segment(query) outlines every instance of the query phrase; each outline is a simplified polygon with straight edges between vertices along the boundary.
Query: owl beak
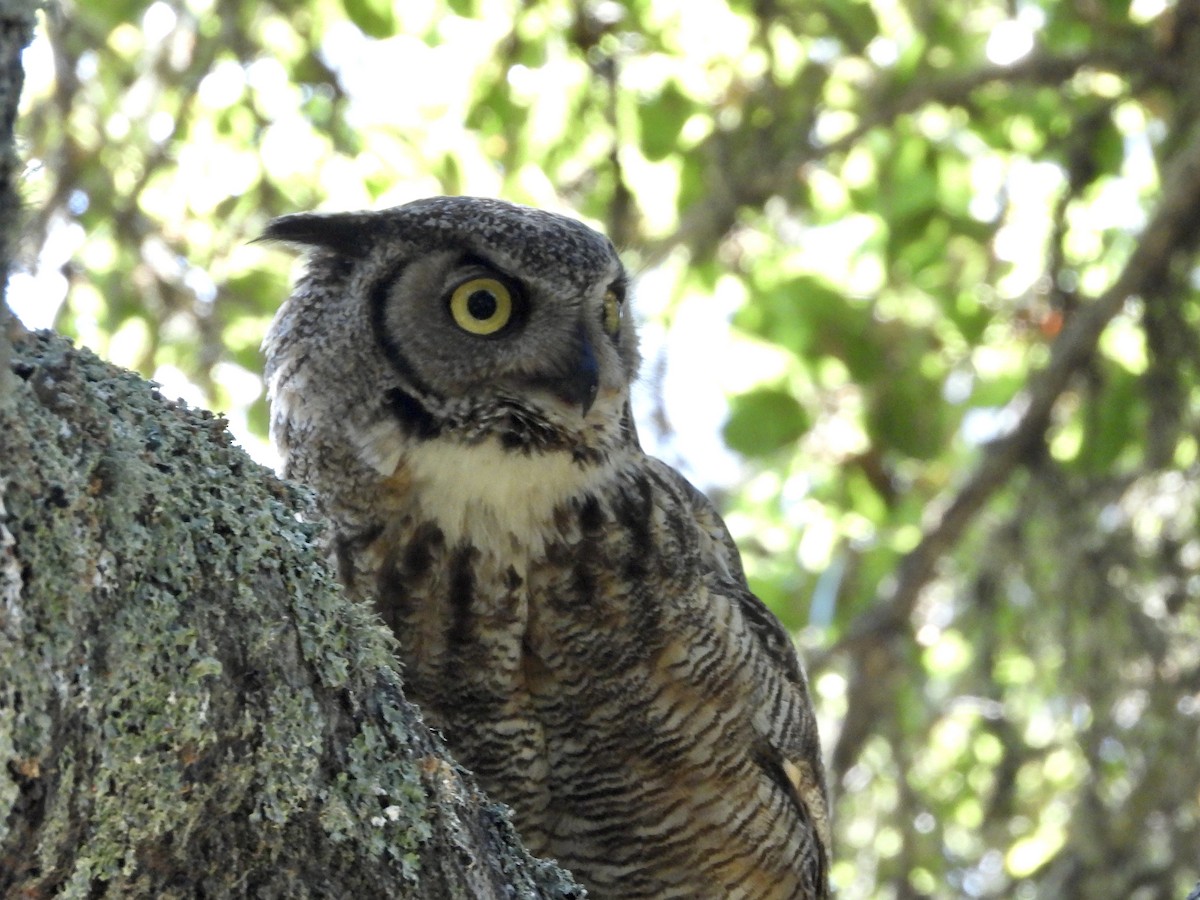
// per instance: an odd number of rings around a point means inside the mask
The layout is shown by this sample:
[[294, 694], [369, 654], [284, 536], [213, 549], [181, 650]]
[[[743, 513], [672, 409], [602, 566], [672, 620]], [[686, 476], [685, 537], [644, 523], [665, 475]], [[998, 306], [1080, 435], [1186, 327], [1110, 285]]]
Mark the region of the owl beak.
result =
[[578, 331], [578, 355], [575, 366], [569, 374], [553, 379], [550, 383], [550, 387], [557, 396], [568, 403], [581, 409], [581, 416], [586, 417], [597, 395], [599, 384], [599, 369], [592, 343], [581, 325]]

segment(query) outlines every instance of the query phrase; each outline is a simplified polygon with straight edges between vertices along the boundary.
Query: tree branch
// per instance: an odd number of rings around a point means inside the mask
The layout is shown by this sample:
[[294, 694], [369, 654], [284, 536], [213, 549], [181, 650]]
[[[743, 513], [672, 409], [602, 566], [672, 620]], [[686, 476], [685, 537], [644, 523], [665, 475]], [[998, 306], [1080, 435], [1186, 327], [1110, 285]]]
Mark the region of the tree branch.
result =
[[849, 149], [871, 130], [888, 125], [901, 116], [933, 103], [949, 106], [964, 106], [976, 91], [994, 84], [1015, 85], [1060, 85], [1086, 68], [1114, 71], [1123, 74], [1137, 72], [1160, 80], [1170, 75], [1170, 68], [1138, 44], [1117, 51], [1110, 48], [1096, 48], [1063, 57], [1038, 51], [1010, 65], [991, 64], [967, 73], [923, 82], [891, 98], [881, 98], [875, 106], [863, 113], [857, 126], [845, 135], [798, 158], [797, 163], [807, 162]]
[[[1032, 377], [1027, 389], [1010, 406], [1021, 413], [1010, 433], [988, 445], [978, 466], [962, 487], [946, 503], [915, 548], [904, 557], [893, 580], [884, 584], [874, 605], [851, 625], [843, 639], [811, 662], [817, 670], [836, 654], [853, 654], [855, 659], [873, 659], [879, 669], [878, 657], [896, 658], [885, 649], [894, 636], [903, 634], [922, 590], [934, 576], [937, 562], [952, 550], [983, 505], [1008, 479], [1044, 438], [1055, 404], [1069, 386], [1073, 375], [1088, 363], [1106, 326], [1132, 298], [1149, 302], [1162, 291], [1180, 257], [1194, 253], [1200, 234], [1200, 219], [1195, 212], [1200, 206], [1200, 127], [1196, 127], [1167, 169], [1163, 182], [1162, 199], [1117, 279], [1106, 292], [1071, 315], [1053, 346], [1047, 366]], [[834, 753], [845, 762], [855, 755], [849, 748]]]
[[[1087, 67], [1124, 73], [1135, 72], [1151, 80], [1160, 81], [1175, 77], [1168, 63], [1137, 43], [1117, 50], [1107, 48], [1093, 49], [1064, 57], [1037, 52], [1012, 65], [988, 65], [967, 73], [923, 82], [899, 94], [888, 96], [885, 83], [877, 92], [874, 105], [860, 113], [858, 125], [841, 137], [826, 144], [813, 143], [810, 117], [790, 126], [795, 139], [787, 144], [793, 151], [773, 159], [768, 156], [756, 160], [756, 165], [745, 170], [746, 178], [738, 180], [736, 167], [714, 164], [714, 181], [705, 197], [684, 212], [674, 233], [647, 246], [643, 256], [644, 267], [654, 267], [679, 246], [695, 247], [712, 245], [734, 225], [739, 209], [760, 206], [772, 194], [788, 190], [803, 167], [849, 149], [874, 129], [887, 126], [901, 116], [933, 103], [954, 106], [965, 105], [973, 93], [992, 84], [1023, 85], [1058, 85]], [[695, 151], [717, 161], [727, 135], [718, 129]]]
[[0, 400], [0, 739], [0, 896], [332, 896], [580, 898], [581, 892], [565, 873], [523, 851], [503, 809], [488, 801], [406, 702], [393, 663], [391, 636], [369, 612], [343, 597], [314, 540], [319, 527], [300, 521], [307, 501], [231, 445], [222, 420], [166, 402], [145, 382], [45, 333], [16, 339], [11, 363], [16, 387]]

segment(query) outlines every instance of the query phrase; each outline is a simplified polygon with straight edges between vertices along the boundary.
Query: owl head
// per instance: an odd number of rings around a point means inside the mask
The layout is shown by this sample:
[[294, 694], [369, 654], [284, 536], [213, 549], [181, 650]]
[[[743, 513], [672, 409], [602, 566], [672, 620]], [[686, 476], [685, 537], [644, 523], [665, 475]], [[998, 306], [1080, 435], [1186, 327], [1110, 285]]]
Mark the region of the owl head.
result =
[[277, 317], [266, 342], [268, 376], [278, 405], [282, 392], [294, 428], [319, 391], [325, 405], [361, 432], [381, 417], [412, 436], [478, 442], [494, 436], [507, 446], [536, 449], [564, 444], [581, 447], [612, 436], [627, 418], [628, 391], [639, 362], [632, 317], [627, 305], [628, 279], [610, 240], [571, 218], [492, 199], [440, 196], [377, 212], [287, 215], [271, 222], [262, 238], [307, 248], [307, 270]]

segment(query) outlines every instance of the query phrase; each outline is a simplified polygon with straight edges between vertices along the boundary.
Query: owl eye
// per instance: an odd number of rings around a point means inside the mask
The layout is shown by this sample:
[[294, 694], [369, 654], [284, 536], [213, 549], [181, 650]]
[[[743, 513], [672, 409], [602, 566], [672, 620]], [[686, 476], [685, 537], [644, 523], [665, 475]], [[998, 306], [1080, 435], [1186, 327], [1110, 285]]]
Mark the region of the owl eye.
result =
[[513, 302], [510, 290], [501, 282], [492, 278], [474, 278], [457, 287], [450, 297], [449, 308], [455, 323], [464, 330], [472, 334], [485, 336], [497, 333], [509, 323], [513, 314]]
[[621, 311], [622, 299], [616, 291], [609, 289], [604, 296], [602, 324], [606, 333], [615, 337], [619, 331], [621, 322]]

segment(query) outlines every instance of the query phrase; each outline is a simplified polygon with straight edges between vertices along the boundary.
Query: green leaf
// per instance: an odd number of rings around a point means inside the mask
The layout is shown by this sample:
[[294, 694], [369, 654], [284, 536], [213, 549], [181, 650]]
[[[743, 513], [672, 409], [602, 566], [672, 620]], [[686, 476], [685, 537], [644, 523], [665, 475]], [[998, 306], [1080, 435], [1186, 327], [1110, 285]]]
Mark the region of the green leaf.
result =
[[680, 177], [680, 185], [677, 200], [677, 207], [682, 210], [687, 209], [698, 203], [703, 202], [709, 195], [711, 188], [703, 162], [697, 154], [685, 154], [681, 156]]
[[1091, 135], [1092, 156], [1097, 175], [1118, 175], [1125, 159], [1125, 138], [1109, 116]]
[[867, 427], [874, 443], [916, 459], [927, 460], [935, 458], [942, 447], [946, 436], [946, 412], [940, 384], [912, 369], [905, 369], [892, 378], [883, 380], [878, 383], [867, 417]]
[[93, 27], [100, 28], [106, 31], [122, 23], [138, 21], [148, 5], [142, 0], [113, 0], [107, 3], [83, 4], [76, 14], [82, 22], [86, 22], [89, 29]]
[[867, 379], [880, 370], [882, 354], [874, 333], [870, 308], [863, 303], [850, 300], [838, 289], [822, 278], [802, 275], [777, 284], [756, 294], [751, 302], [736, 314], [734, 321], [737, 326], [766, 340], [786, 346], [803, 359], [812, 362], [824, 357], [833, 357], [842, 361], [856, 379]]
[[780, 388], [759, 388], [734, 398], [731, 403], [731, 414], [723, 429], [723, 436], [729, 447], [746, 456], [763, 456], [795, 442], [808, 430], [810, 423], [807, 413], [791, 394]]
[[1102, 472], [1114, 465], [1123, 451], [1137, 436], [1138, 415], [1141, 409], [1138, 378], [1125, 369], [1115, 364], [1108, 367], [1106, 383], [1103, 390], [1089, 401], [1083, 411], [1084, 425], [1082, 442], [1074, 463], [1082, 471], [1094, 473]]
[[391, 0], [342, 0], [348, 18], [368, 36], [378, 38], [386, 38], [395, 34], [396, 24]]
[[642, 153], [651, 161], [660, 161], [677, 149], [679, 135], [684, 125], [696, 108], [696, 104], [672, 81], [668, 81], [657, 96], [638, 105]]
[[819, 3], [819, 7], [829, 19], [831, 31], [846, 43], [847, 47], [856, 52], [861, 53], [874, 37], [878, 36], [880, 31], [878, 20], [870, 3], [866, 2], [848, 2], [839, 1]]

